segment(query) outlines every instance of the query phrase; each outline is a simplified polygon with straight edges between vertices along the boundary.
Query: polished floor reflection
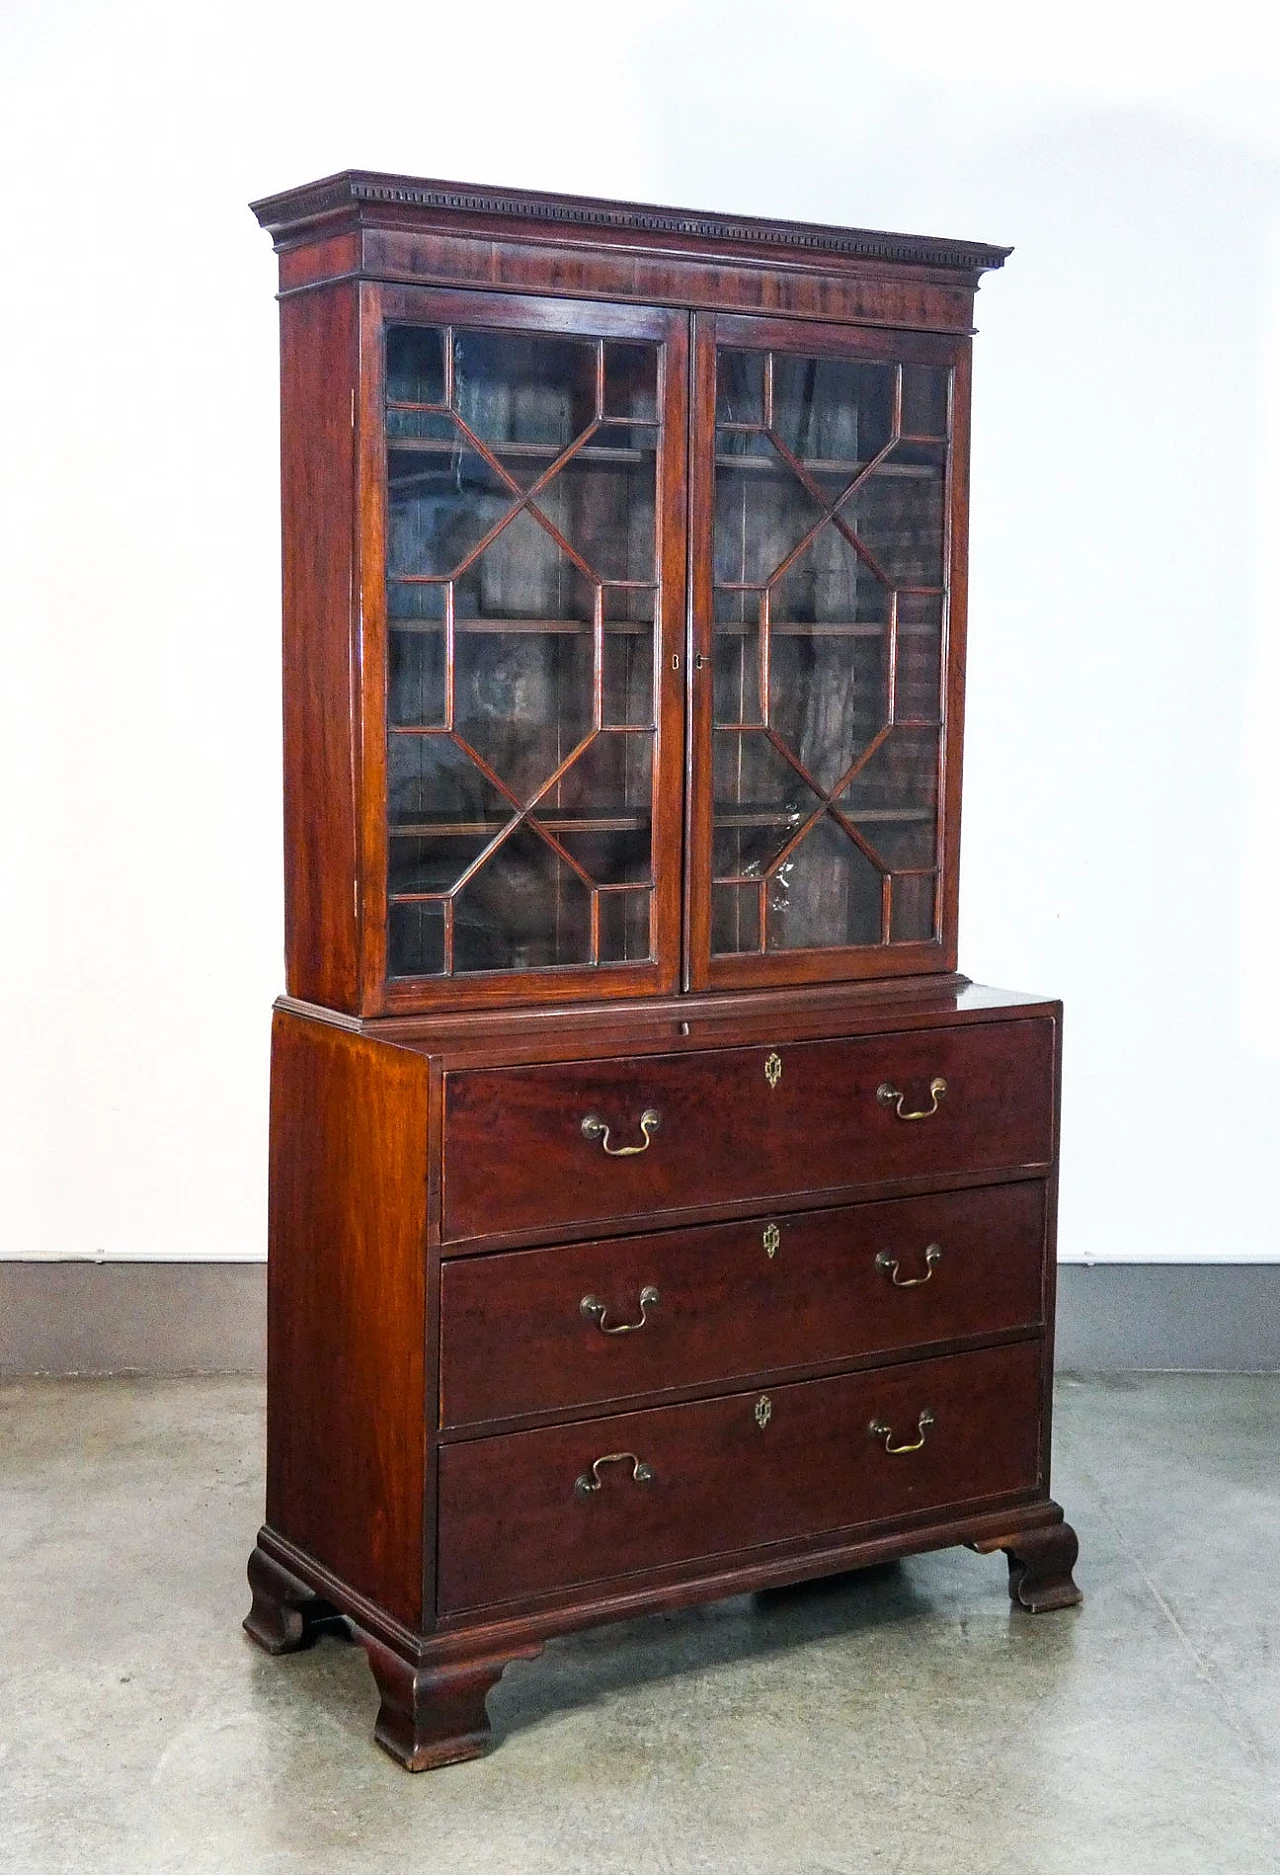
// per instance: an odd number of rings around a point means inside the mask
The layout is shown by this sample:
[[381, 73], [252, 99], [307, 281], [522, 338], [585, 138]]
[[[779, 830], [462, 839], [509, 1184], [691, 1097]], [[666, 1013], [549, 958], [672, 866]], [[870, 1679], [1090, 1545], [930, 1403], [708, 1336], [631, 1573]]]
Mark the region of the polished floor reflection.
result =
[[6, 1614], [0, 1634], [0, 1865], [31, 1875], [209, 1875], [428, 1868], [452, 1875], [926, 1875], [982, 1875], [1006, 1865], [1044, 1875], [1256, 1875], [1280, 1865], [1280, 1611], [1274, 1585], [1280, 1542], [1280, 1378], [1177, 1376], [1059, 1382], [1055, 1490], [1080, 1534], [1083, 1609], [1036, 1620], [1010, 1611], [1000, 1560], [954, 1551], [811, 1587], [569, 1638], [512, 1670], [489, 1699], [496, 1744], [487, 1759], [414, 1779], [371, 1746], [374, 1690], [360, 1651], [335, 1639], [280, 1662], [262, 1656], [242, 1637], [243, 1565], [261, 1513], [262, 1387], [250, 1379], [9, 1382], [0, 1387], [0, 1541]]

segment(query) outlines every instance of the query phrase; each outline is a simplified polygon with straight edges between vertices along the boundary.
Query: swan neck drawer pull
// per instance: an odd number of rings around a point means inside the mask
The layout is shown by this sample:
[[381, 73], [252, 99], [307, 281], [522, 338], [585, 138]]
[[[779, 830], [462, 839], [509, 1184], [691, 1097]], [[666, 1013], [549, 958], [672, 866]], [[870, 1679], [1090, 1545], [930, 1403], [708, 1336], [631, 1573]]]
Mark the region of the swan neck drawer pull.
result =
[[927, 1108], [911, 1111], [904, 1111], [903, 1103], [906, 1098], [906, 1094], [886, 1081], [878, 1087], [876, 1097], [881, 1104], [894, 1107], [898, 1118], [904, 1121], [915, 1121], [927, 1119], [938, 1112], [940, 1102], [946, 1093], [947, 1085], [945, 1078], [938, 1076], [929, 1081], [929, 1090], [932, 1104]]
[[606, 1154], [610, 1156], [635, 1156], [647, 1150], [651, 1142], [651, 1135], [661, 1126], [660, 1112], [649, 1107], [640, 1117], [640, 1128], [644, 1141], [641, 1145], [614, 1146], [609, 1143], [610, 1127], [595, 1114], [589, 1114], [582, 1119], [581, 1128], [583, 1136], [589, 1140], [599, 1138]]
[[657, 1308], [661, 1299], [657, 1287], [647, 1285], [641, 1289], [639, 1300], [640, 1320], [607, 1325], [605, 1320], [608, 1305], [592, 1295], [583, 1296], [579, 1306], [581, 1315], [588, 1320], [594, 1320], [601, 1332], [607, 1335], [620, 1335], [638, 1331], [647, 1325], [647, 1310]]
[[918, 1438], [913, 1442], [894, 1445], [892, 1429], [888, 1423], [877, 1419], [870, 1422], [869, 1431], [871, 1438], [883, 1441], [885, 1451], [890, 1455], [901, 1455], [916, 1452], [924, 1446], [928, 1429], [935, 1423], [935, 1416], [930, 1409], [924, 1408], [919, 1415], [917, 1423]]
[[934, 1241], [927, 1246], [924, 1255], [926, 1270], [924, 1275], [906, 1279], [899, 1277], [899, 1261], [887, 1251], [880, 1251], [875, 1258], [875, 1270], [889, 1276], [893, 1286], [903, 1289], [922, 1286], [930, 1281], [935, 1267], [942, 1258], [942, 1247]]
[[600, 1467], [616, 1463], [632, 1463], [632, 1479], [639, 1484], [646, 1484], [653, 1481], [654, 1475], [652, 1468], [640, 1460], [633, 1452], [605, 1454], [591, 1463], [590, 1470], [583, 1473], [574, 1481], [574, 1494], [580, 1498], [586, 1499], [601, 1489]]

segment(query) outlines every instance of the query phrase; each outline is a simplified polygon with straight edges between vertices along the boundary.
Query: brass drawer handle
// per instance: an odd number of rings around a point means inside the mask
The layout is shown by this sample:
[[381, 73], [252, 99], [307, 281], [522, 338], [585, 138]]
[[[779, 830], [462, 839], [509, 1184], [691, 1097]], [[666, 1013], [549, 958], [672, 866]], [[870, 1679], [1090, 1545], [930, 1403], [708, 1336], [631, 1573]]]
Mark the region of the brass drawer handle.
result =
[[877, 1100], [886, 1106], [895, 1106], [897, 1117], [905, 1121], [915, 1121], [930, 1118], [939, 1111], [939, 1104], [947, 1089], [946, 1080], [940, 1076], [931, 1079], [929, 1087], [932, 1103], [929, 1108], [913, 1111], [903, 1111], [903, 1105], [906, 1095], [886, 1081], [877, 1088]]
[[610, 1326], [606, 1324], [607, 1305], [591, 1295], [584, 1296], [579, 1304], [581, 1315], [588, 1319], [594, 1319], [601, 1332], [608, 1335], [617, 1335], [635, 1332], [647, 1325], [647, 1310], [659, 1306], [660, 1294], [657, 1288], [647, 1284], [641, 1291], [639, 1299], [640, 1321], [626, 1322]]
[[653, 1481], [654, 1475], [652, 1468], [640, 1460], [634, 1453], [625, 1452], [604, 1455], [593, 1461], [589, 1471], [583, 1473], [576, 1479], [573, 1487], [575, 1495], [584, 1499], [601, 1489], [602, 1481], [598, 1472], [601, 1466], [619, 1462], [629, 1462], [633, 1465], [632, 1478], [636, 1483], [645, 1484]]
[[640, 1127], [643, 1137], [643, 1144], [618, 1147], [609, 1145], [610, 1127], [594, 1114], [589, 1114], [582, 1119], [581, 1128], [583, 1136], [588, 1139], [601, 1138], [604, 1152], [610, 1156], [634, 1156], [646, 1151], [651, 1141], [651, 1134], [660, 1128], [661, 1120], [659, 1112], [651, 1107], [640, 1116]]
[[918, 1437], [914, 1442], [895, 1445], [891, 1443], [893, 1435], [891, 1426], [882, 1420], [873, 1420], [869, 1427], [870, 1436], [883, 1441], [885, 1451], [890, 1455], [910, 1454], [921, 1449], [925, 1443], [927, 1431], [935, 1422], [935, 1417], [930, 1409], [926, 1408], [920, 1412], [917, 1423]]
[[941, 1260], [942, 1247], [934, 1241], [927, 1246], [924, 1255], [926, 1274], [920, 1277], [905, 1279], [899, 1277], [899, 1261], [886, 1251], [881, 1251], [875, 1258], [876, 1271], [890, 1275], [893, 1286], [905, 1289], [924, 1285], [930, 1281], [935, 1267]]

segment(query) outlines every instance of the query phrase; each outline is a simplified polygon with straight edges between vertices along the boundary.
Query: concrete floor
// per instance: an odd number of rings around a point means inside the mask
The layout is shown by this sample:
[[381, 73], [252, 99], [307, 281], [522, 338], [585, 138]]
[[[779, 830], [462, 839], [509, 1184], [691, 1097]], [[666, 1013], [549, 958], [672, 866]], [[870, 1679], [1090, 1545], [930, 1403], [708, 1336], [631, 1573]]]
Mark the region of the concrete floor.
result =
[[277, 1662], [242, 1637], [243, 1564], [261, 1514], [262, 1389], [249, 1379], [10, 1382], [0, 1386], [0, 1868], [28, 1875], [258, 1875], [258, 1871], [463, 1875], [923, 1875], [986, 1875], [1007, 1866], [1036, 1875], [1257, 1875], [1280, 1867], [1280, 1378], [1167, 1376], [1059, 1384], [1056, 1488], [1081, 1536], [1084, 1609], [1035, 1619], [1010, 1611], [1001, 1560], [954, 1551], [815, 1587], [569, 1638], [510, 1670], [489, 1701], [496, 1741], [488, 1758], [417, 1778], [401, 1772], [369, 1740], [376, 1700], [361, 1651], [336, 1639]]

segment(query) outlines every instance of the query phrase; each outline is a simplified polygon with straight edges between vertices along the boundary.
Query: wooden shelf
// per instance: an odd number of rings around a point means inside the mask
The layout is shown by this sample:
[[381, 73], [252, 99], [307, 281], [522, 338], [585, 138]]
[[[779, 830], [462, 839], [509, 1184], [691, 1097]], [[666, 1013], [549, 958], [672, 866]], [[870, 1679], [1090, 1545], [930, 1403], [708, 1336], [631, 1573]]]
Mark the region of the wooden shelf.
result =
[[[542, 812], [535, 810], [530, 818], [554, 833], [600, 833], [648, 831], [651, 816], [647, 813], [613, 814], [558, 817], [554, 811]], [[463, 821], [429, 820], [411, 823], [389, 823], [388, 831], [391, 838], [472, 838], [497, 834], [510, 825], [517, 816], [513, 813], [504, 817]]]
[[[770, 632], [772, 636], [813, 638], [818, 637], [859, 638], [888, 637], [889, 624], [848, 621], [771, 621]], [[713, 632], [716, 637], [740, 637], [759, 632], [758, 622], [745, 623], [732, 621], [714, 623]], [[923, 637], [940, 635], [939, 624], [900, 623], [896, 626], [899, 638], [906, 636]]]
[[[716, 454], [715, 467], [777, 472], [793, 477], [794, 473], [789, 463], [778, 453], [765, 454]], [[945, 473], [944, 465], [895, 463], [885, 461], [874, 472], [875, 476], [902, 479], [938, 479]], [[797, 458], [804, 469], [815, 474], [841, 474], [852, 480], [868, 468], [869, 461]]]
[[[592, 635], [594, 628], [590, 622], [558, 619], [478, 618], [455, 618], [454, 629], [456, 634], [471, 635], [501, 634], [560, 635]], [[444, 634], [444, 619], [412, 619], [388, 618], [388, 629], [415, 634]], [[653, 623], [606, 621], [603, 628], [607, 635], [634, 636], [652, 635], [657, 628]]]
[[[405, 453], [450, 457], [466, 453], [476, 455], [474, 447], [462, 436], [458, 440], [389, 435], [385, 438], [388, 454]], [[598, 462], [639, 463], [651, 461], [658, 451], [657, 434], [651, 447], [643, 448], [603, 444], [587, 444], [572, 452], [564, 468], [584, 460]], [[500, 443], [482, 439], [491, 454], [501, 461], [507, 458], [523, 459], [553, 463], [572, 447], [571, 443], [552, 445], [524, 443]], [[630, 428], [656, 428], [656, 425], [629, 425]]]
[[[753, 827], [794, 828], [800, 826], [813, 810], [811, 805], [790, 814], [777, 808], [716, 806], [713, 810], [715, 831]], [[911, 823], [916, 824], [931, 822], [936, 818], [933, 808], [880, 808], [857, 811], [838, 802], [835, 806], [855, 825]]]

